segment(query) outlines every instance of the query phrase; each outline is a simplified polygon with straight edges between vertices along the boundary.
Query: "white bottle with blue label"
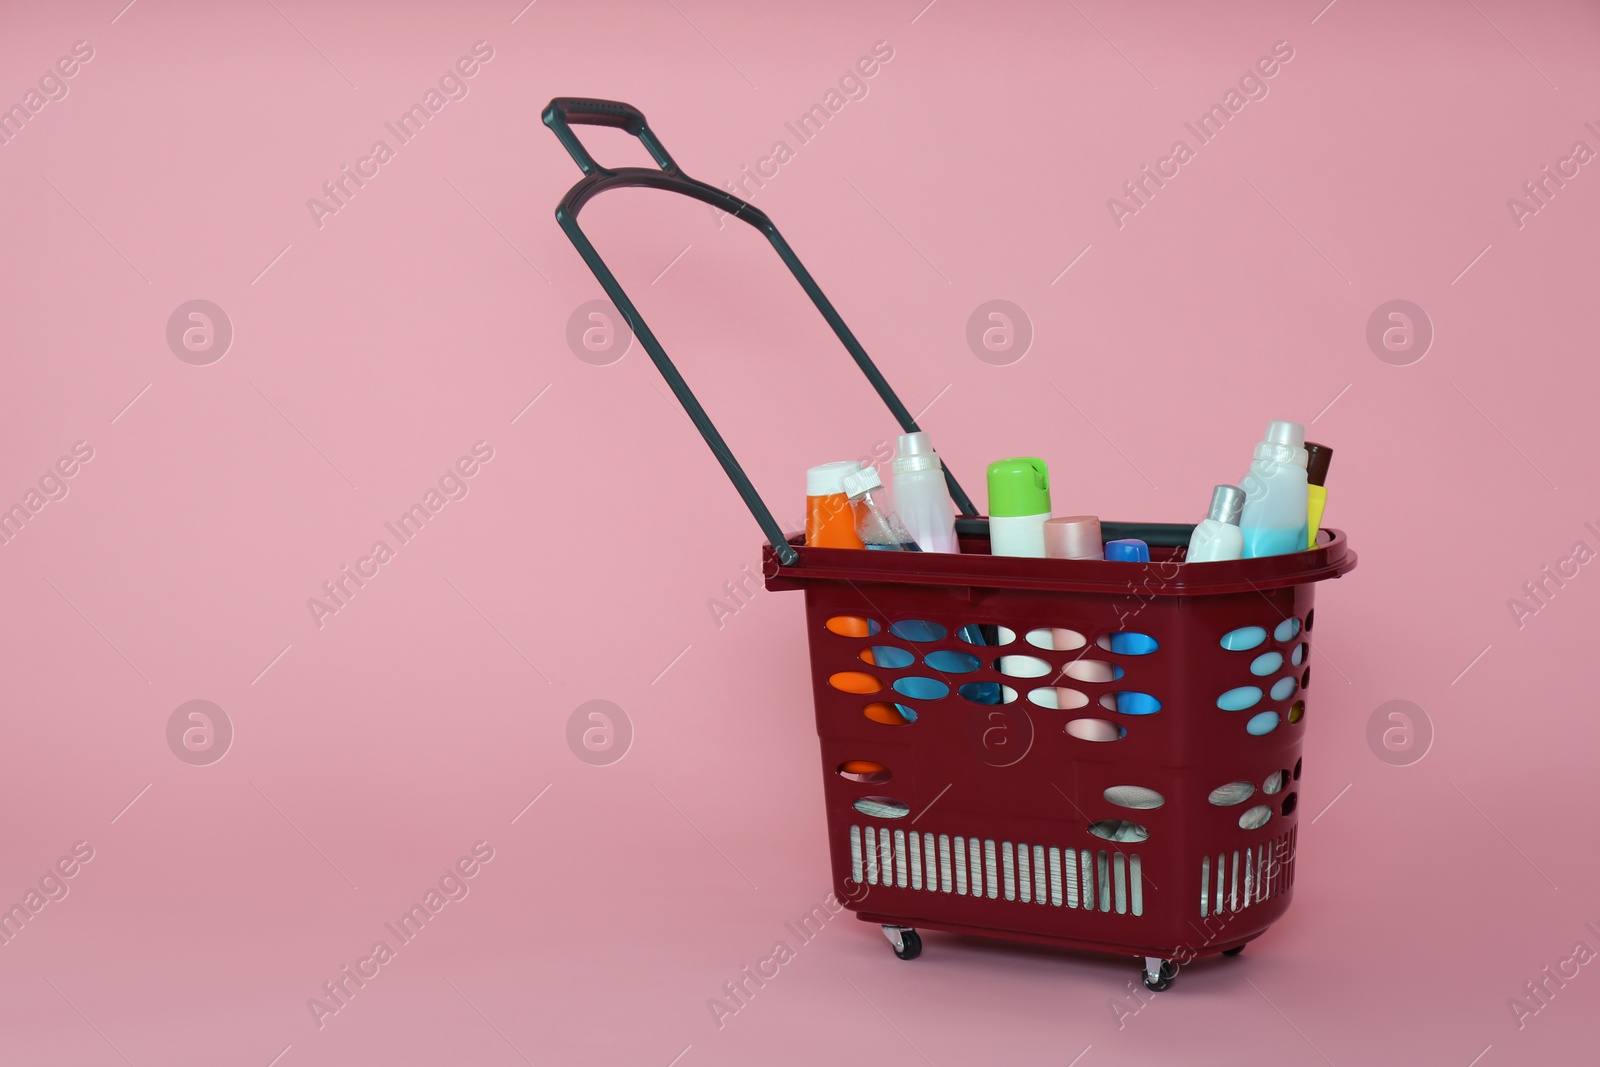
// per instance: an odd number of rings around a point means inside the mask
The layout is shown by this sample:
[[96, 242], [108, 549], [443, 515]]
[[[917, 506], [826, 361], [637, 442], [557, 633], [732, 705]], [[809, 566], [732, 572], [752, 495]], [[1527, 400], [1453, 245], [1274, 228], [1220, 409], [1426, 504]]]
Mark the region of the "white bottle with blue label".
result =
[[1242, 558], [1255, 558], [1304, 550], [1307, 542], [1308, 505], [1307, 452], [1304, 446], [1304, 426], [1289, 421], [1273, 421], [1269, 425], [1263, 440], [1255, 447], [1253, 463], [1239, 484], [1246, 494], [1239, 522], [1243, 538]]

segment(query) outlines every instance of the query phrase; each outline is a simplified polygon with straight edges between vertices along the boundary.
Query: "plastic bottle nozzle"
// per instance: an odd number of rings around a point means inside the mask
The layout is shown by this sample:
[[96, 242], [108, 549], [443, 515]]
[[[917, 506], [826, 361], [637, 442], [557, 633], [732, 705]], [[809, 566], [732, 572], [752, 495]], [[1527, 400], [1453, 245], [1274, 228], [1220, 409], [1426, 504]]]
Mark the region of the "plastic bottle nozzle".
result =
[[1239, 522], [1245, 500], [1244, 490], [1232, 485], [1217, 485], [1214, 490], [1209, 512], [1207, 518], [1236, 526]]

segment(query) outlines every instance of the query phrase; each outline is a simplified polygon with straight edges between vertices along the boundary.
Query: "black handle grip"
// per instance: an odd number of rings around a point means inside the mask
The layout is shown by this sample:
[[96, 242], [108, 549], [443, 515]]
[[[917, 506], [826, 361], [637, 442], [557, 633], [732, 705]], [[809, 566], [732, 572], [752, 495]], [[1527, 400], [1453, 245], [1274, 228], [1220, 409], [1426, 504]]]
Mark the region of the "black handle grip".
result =
[[645, 125], [644, 116], [638, 109], [624, 102], [574, 97], [558, 97], [551, 101], [549, 108], [570, 124], [596, 125], [624, 128], [633, 133]]
[[[739, 197], [683, 174], [652, 133], [642, 113], [627, 103], [560, 96], [551, 101], [542, 116], [585, 175], [561, 199], [555, 213], [558, 222], [669, 385], [771, 543], [781, 565], [792, 565], [799, 558], [769, 509], [645, 321], [578, 224], [578, 215], [585, 204], [597, 194], [610, 188], [658, 188], [697, 199], [742, 220], [763, 233], [905, 432], [918, 432], [917, 423], [769, 218]], [[570, 129], [570, 123], [622, 128], [640, 139], [662, 170], [634, 167], [610, 169], [598, 165]], [[946, 464], [943, 473], [951, 495], [963, 515], [976, 516], [976, 509]]]
[[619, 128], [640, 139], [662, 170], [672, 174], [677, 174], [677, 166], [649, 129], [645, 117], [638, 109], [627, 103], [598, 99], [557, 97], [550, 102], [542, 116], [543, 122], [552, 129], [586, 177], [596, 173], [610, 174], [614, 172], [597, 164], [570, 127], [574, 124]]

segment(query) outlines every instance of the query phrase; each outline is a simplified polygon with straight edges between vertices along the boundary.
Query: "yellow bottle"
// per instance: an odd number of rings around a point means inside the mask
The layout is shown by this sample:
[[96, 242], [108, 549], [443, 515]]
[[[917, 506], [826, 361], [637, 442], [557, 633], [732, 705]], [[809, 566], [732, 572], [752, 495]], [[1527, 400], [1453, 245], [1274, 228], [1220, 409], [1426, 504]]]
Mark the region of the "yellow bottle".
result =
[[1307, 549], [1314, 549], [1325, 508], [1327, 496], [1325, 484], [1333, 450], [1328, 446], [1308, 441], [1305, 446], [1308, 455], [1307, 470], [1308, 492], [1307, 526], [1308, 532]]

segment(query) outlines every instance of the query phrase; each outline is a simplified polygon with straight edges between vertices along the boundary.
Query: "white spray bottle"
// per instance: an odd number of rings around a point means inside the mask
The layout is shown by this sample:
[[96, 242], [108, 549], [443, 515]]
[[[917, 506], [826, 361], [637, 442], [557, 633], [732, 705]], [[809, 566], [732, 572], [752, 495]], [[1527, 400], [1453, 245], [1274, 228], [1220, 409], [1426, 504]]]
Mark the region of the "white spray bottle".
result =
[[1243, 547], [1243, 534], [1238, 524], [1245, 497], [1243, 490], [1231, 485], [1219, 485], [1215, 487], [1208, 516], [1195, 527], [1188, 546], [1186, 563], [1234, 560], [1241, 558]]

